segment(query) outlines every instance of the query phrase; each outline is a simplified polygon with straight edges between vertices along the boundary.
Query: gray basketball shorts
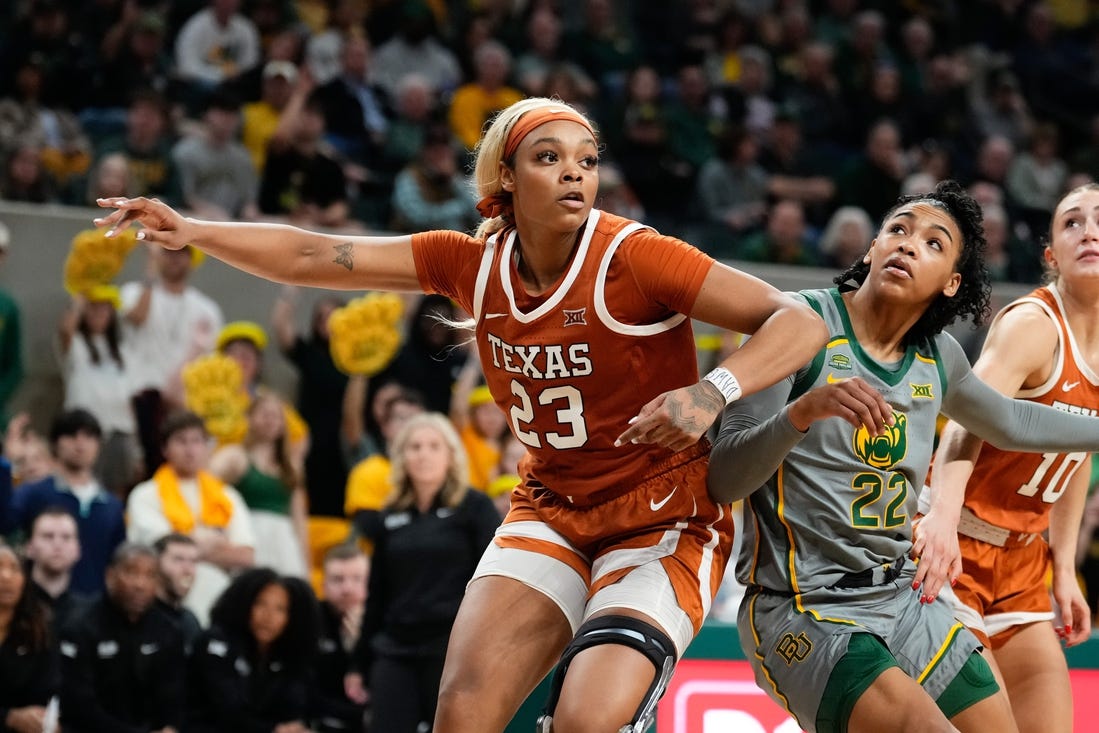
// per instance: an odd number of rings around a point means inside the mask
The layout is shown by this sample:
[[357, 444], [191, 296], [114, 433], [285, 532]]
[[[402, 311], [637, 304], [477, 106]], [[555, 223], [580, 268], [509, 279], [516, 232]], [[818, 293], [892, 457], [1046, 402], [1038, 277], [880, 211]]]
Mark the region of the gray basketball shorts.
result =
[[742, 602], [738, 618], [738, 631], [743, 651], [754, 669], [757, 684], [797, 719], [803, 730], [814, 732], [822, 696], [837, 664], [845, 657], [852, 634], [868, 633], [880, 638], [905, 673], [917, 680], [934, 700], [939, 697], [980, 644], [977, 638], [955, 619], [950, 606], [941, 599], [925, 605], [919, 603], [920, 594], [910, 588], [914, 571], [909, 570], [892, 582], [866, 588], [839, 589], [821, 588], [798, 595], [784, 595], [766, 592], [749, 593]]

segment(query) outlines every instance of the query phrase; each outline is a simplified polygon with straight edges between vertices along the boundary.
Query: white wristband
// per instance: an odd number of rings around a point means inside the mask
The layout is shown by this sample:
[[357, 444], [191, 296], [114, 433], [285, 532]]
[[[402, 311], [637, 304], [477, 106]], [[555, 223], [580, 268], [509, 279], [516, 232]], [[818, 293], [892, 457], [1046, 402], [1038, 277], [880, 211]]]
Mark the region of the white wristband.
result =
[[742, 389], [737, 379], [727, 368], [721, 367], [717, 367], [704, 376], [703, 380], [707, 381], [714, 385], [721, 393], [725, 399], [726, 405], [730, 404], [738, 399], [742, 396]]

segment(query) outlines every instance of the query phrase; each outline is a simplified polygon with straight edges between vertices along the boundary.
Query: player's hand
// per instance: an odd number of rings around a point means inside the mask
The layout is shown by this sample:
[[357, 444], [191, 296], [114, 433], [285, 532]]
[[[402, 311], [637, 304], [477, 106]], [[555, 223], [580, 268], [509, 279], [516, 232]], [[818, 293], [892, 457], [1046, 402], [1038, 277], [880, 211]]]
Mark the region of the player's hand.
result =
[[1090, 637], [1091, 629], [1091, 617], [1089, 608], [1073, 573], [1064, 574], [1054, 573], [1052, 588], [1054, 598], [1060, 610], [1060, 626], [1055, 624], [1055, 630], [1059, 638], [1069, 647], [1079, 644]]
[[724, 398], [715, 386], [704, 380], [693, 385], [661, 394], [642, 407], [638, 415], [629, 421], [630, 427], [619, 436], [615, 443], [616, 447], [627, 443], [656, 444], [674, 451], [682, 450], [694, 444], [712, 424], [725, 406]]
[[190, 243], [193, 238], [190, 234], [191, 224], [188, 220], [166, 204], [157, 199], [139, 198], [98, 198], [96, 204], [101, 207], [116, 210], [106, 216], [94, 220], [96, 227], [108, 227], [108, 237], [136, 222], [141, 224], [143, 228], [137, 235], [137, 239], [150, 243], [156, 244], [167, 249], [178, 250]]
[[958, 516], [949, 517], [938, 515], [934, 509], [913, 525], [913, 546], [909, 556], [914, 560], [919, 559], [916, 574], [912, 583], [913, 590], [921, 592], [921, 602], [930, 603], [938, 596], [944, 584], [949, 582], [952, 586], [962, 571], [962, 561], [957, 532]]
[[794, 427], [803, 432], [809, 429], [813, 422], [832, 417], [840, 417], [855, 427], [865, 426], [872, 436], [881, 435], [894, 421], [892, 408], [880, 393], [860, 377], [852, 377], [814, 388], [790, 404], [788, 416]]

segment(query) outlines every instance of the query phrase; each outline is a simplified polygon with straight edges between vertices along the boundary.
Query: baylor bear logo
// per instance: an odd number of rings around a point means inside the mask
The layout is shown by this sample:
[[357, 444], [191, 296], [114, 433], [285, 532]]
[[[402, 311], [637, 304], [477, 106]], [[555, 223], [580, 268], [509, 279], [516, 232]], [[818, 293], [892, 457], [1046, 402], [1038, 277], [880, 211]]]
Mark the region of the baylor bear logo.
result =
[[865, 426], [861, 426], [854, 432], [853, 447], [855, 454], [867, 465], [878, 470], [888, 470], [905, 458], [907, 447], [907, 439], [906, 432], [907, 418], [904, 413], [893, 412], [894, 424], [886, 427], [886, 432], [879, 436], [871, 436]]
[[790, 633], [785, 633], [779, 641], [775, 648], [776, 653], [790, 665], [796, 662], [800, 662], [807, 658], [812, 651], [813, 645], [804, 632], [795, 637]]

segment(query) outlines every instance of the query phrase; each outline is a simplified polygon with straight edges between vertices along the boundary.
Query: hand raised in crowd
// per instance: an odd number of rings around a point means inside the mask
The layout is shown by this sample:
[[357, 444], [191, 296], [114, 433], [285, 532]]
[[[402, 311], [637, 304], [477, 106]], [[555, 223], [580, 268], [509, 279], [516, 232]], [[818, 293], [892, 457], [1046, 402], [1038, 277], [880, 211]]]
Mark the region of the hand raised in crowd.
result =
[[80, 318], [83, 313], [87, 303], [86, 298], [79, 294], [74, 294], [71, 298], [69, 306], [63, 313], [59, 323], [59, 328], [60, 334], [67, 349], [67, 342], [75, 333], [79, 325]]

